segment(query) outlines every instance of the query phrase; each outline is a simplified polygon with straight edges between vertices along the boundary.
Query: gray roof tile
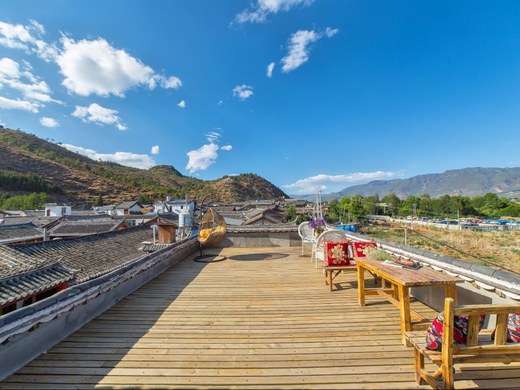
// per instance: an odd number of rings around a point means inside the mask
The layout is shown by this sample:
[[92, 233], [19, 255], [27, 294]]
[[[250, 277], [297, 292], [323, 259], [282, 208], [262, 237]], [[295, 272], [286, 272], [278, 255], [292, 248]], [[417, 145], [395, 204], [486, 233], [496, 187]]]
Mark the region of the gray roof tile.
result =
[[40, 293], [60, 285], [73, 279], [75, 275], [70, 271], [57, 262], [48, 266], [8, 277], [0, 279], [0, 304], [1, 306], [24, 299], [34, 294]]
[[0, 243], [7, 243], [20, 241], [39, 238], [42, 238], [42, 232], [35, 224], [31, 223], [26, 223], [24, 224], [14, 225], [10, 225], [4, 226], [0, 225]]
[[23, 272], [45, 264], [59, 262], [65, 267], [76, 272], [76, 282], [79, 283], [107, 273], [147, 254], [140, 250], [143, 241], [149, 241], [153, 238], [150, 226], [140, 226], [123, 230], [80, 237], [71, 239], [57, 240], [28, 244], [5, 246], [0, 245], [0, 277]]

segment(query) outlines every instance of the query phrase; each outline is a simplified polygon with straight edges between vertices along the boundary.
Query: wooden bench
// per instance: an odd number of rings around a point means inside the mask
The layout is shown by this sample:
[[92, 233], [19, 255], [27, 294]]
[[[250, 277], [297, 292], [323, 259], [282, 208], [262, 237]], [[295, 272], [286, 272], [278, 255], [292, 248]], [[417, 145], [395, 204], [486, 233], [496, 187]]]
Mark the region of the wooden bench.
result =
[[323, 266], [324, 273], [325, 277], [325, 283], [329, 285], [330, 291], [333, 291], [333, 284], [332, 282], [334, 278], [344, 271], [352, 271], [356, 272], [357, 268], [356, 264], [349, 264], [351, 265], [335, 266]]
[[[406, 332], [405, 336], [414, 348], [415, 378], [418, 384], [422, 384], [424, 380], [434, 388], [454, 389], [454, 364], [471, 362], [478, 363], [501, 362], [507, 364], [513, 361], [520, 361], [520, 343], [507, 343], [507, 331], [508, 314], [513, 313], [520, 313], [520, 305], [490, 304], [454, 306], [454, 300], [446, 297], [444, 309], [444, 319], [442, 345], [442, 351], [433, 351], [425, 348], [425, 332]], [[469, 315], [467, 345], [453, 343], [454, 327], [454, 315]], [[496, 315], [496, 329], [494, 341], [491, 340], [491, 331], [479, 331], [480, 314]], [[440, 367], [432, 373], [425, 371], [424, 357]]]

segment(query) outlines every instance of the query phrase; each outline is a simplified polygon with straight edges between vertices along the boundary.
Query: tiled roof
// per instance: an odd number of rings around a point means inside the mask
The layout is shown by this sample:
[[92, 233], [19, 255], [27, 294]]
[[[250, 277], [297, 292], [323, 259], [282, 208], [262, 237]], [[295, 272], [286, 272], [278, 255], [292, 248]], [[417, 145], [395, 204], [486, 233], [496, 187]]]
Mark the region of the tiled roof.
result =
[[140, 249], [143, 241], [150, 241], [152, 237], [152, 229], [147, 225], [118, 231], [98, 234], [63, 240], [57, 240], [28, 244], [22, 244], [10, 246], [0, 246], [0, 275], [4, 275], [3, 270], [10, 268], [6, 265], [1, 264], [10, 262], [12, 268], [18, 268], [20, 273], [24, 271], [24, 266], [28, 261], [35, 262], [39, 260], [46, 262], [54, 262], [59, 261], [63, 266], [76, 272], [76, 283], [86, 281], [109, 272], [145, 255]]
[[136, 201], [125, 201], [123, 202], [122, 202], [115, 207], [117, 209], [126, 209], [130, 208], [136, 204], [138, 204], [141, 208], [141, 205]]
[[0, 279], [0, 306], [15, 302], [26, 298], [34, 294], [40, 293], [60, 285], [73, 279], [75, 275], [59, 263], [55, 263], [48, 266], [12, 276]]
[[15, 217], [7, 217], [2, 220], [1, 226], [19, 225], [22, 224], [32, 223], [40, 227], [44, 226], [50, 223], [55, 221], [62, 217], [43, 217], [43, 212], [40, 216]]
[[144, 244], [141, 249], [142, 249], [142, 251], [151, 253], [171, 246], [173, 244]]
[[8, 243], [27, 240], [34, 239], [42, 238], [42, 232], [35, 224], [31, 223], [24, 223], [26, 224], [12, 225], [8, 225], [6, 226], [0, 225], [0, 243]]
[[93, 220], [89, 221], [63, 221], [53, 228], [49, 230], [49, 236], [53, 237], [62, 236], [70, 236], [85, 235], [109, 232], [115, 230], [123, 222], [107, 219], [96, 221]]

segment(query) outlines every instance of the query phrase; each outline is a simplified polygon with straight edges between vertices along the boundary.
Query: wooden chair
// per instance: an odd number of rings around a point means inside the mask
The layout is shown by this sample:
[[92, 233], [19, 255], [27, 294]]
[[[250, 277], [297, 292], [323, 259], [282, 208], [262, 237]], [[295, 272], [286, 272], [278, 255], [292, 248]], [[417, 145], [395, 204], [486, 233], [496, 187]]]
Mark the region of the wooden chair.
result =
[[[477, 363], [500, 362], [507, 364], [513, 361], [520, 361], [520, 343], [512, 343], [506, 344], [508, 331], [507, 326], [509, 313], [520, 313], [520, 305], [490, 304], [454, 306], [454, 299], [446, 298], [444, 308], [444, 317], [442, 347], [442, 351], [433, 351], [425, 348], [425, 331], [406, 332], [405, 336], [414, 348], [414, 356], [415, 378], [419, 385], [424, 381], [436, 389], [454, 389], [454, 364], [458, 363], [479, 362]], [[468, 326], [467, 345], [455, 344], [453, 340], [454, 330], [454, 315], [469, 315]], [[480, 314], [496, 315], [496, 330], [494, 340], [491, 340], [490, 331], [479, 332]], [[439, 367], [435, 372], [427, 372], [424, 365], [425, 357]], [[493, 369], [487, 366], [482, 369]]]
[[323, 241], [327, 240], [328, 241], [349, 241], [348, 237], [344, 231], [337, 229], [329, 229], [331, 230], [326, 230], [318, 236], [313, 246], [312, 257], [315, 261], [316, 268], [318, 268], [318, 261], [324, 261]]

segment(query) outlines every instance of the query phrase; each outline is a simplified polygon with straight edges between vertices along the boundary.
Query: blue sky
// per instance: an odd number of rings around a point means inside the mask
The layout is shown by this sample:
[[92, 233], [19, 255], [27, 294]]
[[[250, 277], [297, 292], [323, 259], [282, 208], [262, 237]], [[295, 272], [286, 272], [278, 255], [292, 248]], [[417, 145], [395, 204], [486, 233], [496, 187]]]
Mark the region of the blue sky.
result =
[[258, 173], [289, 194], [309, 194], [321, 189], [327, 193], [372, 180], [399, 178], [466, 167], [520, 167], [520, 1], [428, 1], [272, 0], [108, 1], [28, 0], [0, 3], [0, 124], [59, 142], [71, 149], [92, 157], [144, 168], [160, 164], [172, 165], [184, 174], [207, 180], [242, 173]]

